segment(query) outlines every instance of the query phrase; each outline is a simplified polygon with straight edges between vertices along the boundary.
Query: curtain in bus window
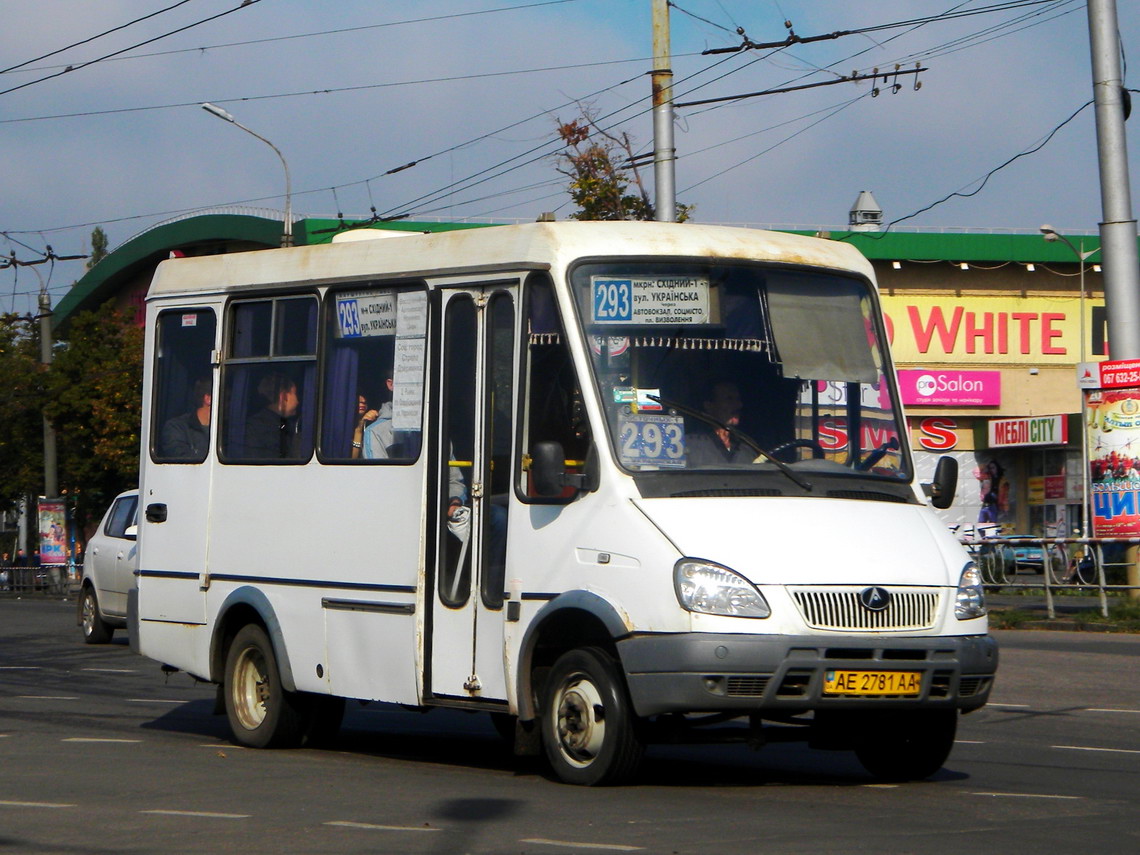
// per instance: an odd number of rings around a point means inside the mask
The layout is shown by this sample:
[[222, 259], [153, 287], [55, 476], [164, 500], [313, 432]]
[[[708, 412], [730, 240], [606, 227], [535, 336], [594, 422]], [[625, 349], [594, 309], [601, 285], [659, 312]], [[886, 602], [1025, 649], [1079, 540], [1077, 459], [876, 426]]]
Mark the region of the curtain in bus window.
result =
[[342, 341], [338, 342], [330, 338], [327, 353], [324, 411], [322, 429], [322, 452], [329, 457], [347, 459], [352, 457], [353, 434], [358, 416], [356, 408], [359, 366], [359, 354], [353, 347]]
[[854, 283], [818, 278], [783, 279], [772, 276], [767, 285], [768, 305], [773, 333], [785, 377], [876, 383], [879, 376], [860, 305], [861, 289]]

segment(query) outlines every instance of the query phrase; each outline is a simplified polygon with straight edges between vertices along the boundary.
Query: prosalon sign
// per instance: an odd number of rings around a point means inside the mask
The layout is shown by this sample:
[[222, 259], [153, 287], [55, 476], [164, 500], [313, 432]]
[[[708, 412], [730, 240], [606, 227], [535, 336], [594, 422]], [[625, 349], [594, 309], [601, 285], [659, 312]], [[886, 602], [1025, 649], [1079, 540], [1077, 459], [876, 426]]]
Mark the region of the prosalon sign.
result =
[[900, 369], [897, 374], [904, 405], [931, 406], [1001, 406], [1001, 371], [976, 371]]

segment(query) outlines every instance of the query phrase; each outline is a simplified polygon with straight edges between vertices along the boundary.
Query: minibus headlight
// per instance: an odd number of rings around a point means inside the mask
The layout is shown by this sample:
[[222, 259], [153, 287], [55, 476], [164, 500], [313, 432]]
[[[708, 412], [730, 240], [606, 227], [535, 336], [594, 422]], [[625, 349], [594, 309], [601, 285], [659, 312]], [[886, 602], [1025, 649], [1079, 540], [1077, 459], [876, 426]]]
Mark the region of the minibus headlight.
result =
[[977, 566], [972, 562], [968, 562], [965, 566], [961, 574], [956, 597], [955, 615], [960, 620], [971, 619], [981, 617], [986, 614], [985, 599], [982, 576]]
[[766, 618], [770, 615], [770, 608], [762, 595], [748, 580], [726, 568], [706, 561], [684, 558], [676, 563], [674, 569], [675, 592], [681, 606], [689, 611], [715, 615]]

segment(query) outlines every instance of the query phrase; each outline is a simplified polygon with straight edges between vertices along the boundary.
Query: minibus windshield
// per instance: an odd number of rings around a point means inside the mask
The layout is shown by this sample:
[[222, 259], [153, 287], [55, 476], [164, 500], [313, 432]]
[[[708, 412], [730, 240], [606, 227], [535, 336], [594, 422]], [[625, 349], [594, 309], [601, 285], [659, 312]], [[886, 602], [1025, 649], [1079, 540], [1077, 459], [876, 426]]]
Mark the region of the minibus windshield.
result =
[[751, 264], [642, 261], [581, 264], [572, 271], [572, 281], [617, 461], [630, 472], [782, 472], [803, 486], [817, 473], [910, 481], [909, 464], [872, 294], [866, 281], [830, 272]]

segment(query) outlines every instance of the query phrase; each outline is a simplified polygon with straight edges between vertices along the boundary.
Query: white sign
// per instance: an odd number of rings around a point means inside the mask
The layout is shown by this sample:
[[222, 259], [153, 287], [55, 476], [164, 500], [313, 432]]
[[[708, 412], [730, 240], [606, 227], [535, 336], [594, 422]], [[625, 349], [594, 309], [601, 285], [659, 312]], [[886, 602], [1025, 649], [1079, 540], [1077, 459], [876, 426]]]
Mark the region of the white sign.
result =
[[414, 291], [404, 291], [399, 294], [397, 314], [397, 328], [401, 336], [426, 336], [427, 320], [427, 297], [426, 292], [419, 290]]
[[706, 324], [710, 322], [709, 282], [707, 278], [694, 276], [626, 277], [594, 276], [592, 280], [592, 320], [594, 324], [655, 325]]

